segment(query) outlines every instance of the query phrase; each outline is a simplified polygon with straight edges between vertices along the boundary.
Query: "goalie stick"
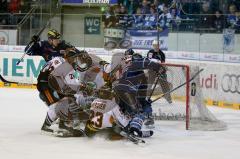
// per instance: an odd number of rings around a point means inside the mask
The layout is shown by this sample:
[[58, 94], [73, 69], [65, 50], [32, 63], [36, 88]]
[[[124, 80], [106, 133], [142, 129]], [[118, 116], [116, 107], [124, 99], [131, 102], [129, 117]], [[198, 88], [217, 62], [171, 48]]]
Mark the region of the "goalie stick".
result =
[[150, 102], [152, 103], [158, 100], [167, 94], [171, 94], [170, 93], [175, 91], [176, 90], [180, 88], [188, 83], [189, 83], [197, 77], [204, 69], [201, 69], [193, 75], [189, 80], [183, 83], [169, 91], [162, 94], [155, 99]]

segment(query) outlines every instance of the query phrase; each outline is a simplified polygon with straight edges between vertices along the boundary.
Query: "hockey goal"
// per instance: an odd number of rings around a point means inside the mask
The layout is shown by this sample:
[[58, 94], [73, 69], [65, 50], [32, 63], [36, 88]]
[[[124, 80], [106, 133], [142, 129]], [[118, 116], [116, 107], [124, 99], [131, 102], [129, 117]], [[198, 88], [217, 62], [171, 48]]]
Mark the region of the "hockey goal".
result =
[[[218, 120], [209, 110], [206, 106], [204, 102], [202, 91], [200, 84], [200, 79], [201, 73], [194, 77], [199, 71], [199, 66], [192, 66], [177, 64], [164, 64], [166, 70], [166, 74], [161, 75], [158, 81], [154, 73], [149, 72], [149, 82], [151, 83], [151, 87], [149, 95], [152, 94], [151, 98], [153, 101], [156, 100], [153, 104], [154, 106], [154, 113], [153, 113], [155, 120], [169, 120], [184, 121], [186, 125], [187, 130], [226, 130], [226, 124], [222, 121]], [[182, 86], [172, 92], [170, 91], [179, 86]], [[156, 83], [156, 88], [153, 87]], [[162, 97], [163, 93], [165, 95]], [[153, 92], [151, 92], [153, 89], [154, 88]]]

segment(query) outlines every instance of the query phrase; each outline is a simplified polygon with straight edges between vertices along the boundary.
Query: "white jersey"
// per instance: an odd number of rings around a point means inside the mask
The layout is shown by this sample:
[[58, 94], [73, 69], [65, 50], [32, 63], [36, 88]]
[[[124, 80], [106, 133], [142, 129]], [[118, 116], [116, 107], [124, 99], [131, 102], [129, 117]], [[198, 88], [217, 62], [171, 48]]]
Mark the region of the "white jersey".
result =
[[[46, 63], [41, 71], [44, 72], [49, 71], [50, 73], [54, 70], [55, 70], [59, 67], [60, 67], [65, 63], [67, 63], [65, 59], [61, 57], [56, 57]], [[79, 84], [81, 79], [82, 79], [81, 77], [85, 75], [83, 73], [81, 76], [81, 73], [77, 72], [72, 68], [69, 69], [71, 70], [68, 69], [69, 72], [66, 74], [65, 72], [65, 76], [64, 78], [66, 82], [66, 84]], [[69, 63], [68, 65], [71, 67]]]
[[[77, 71], [75, 71], [73, 67], [63, 58], [59, 57], [56, 57], [51, 60], [52, 61], [47, 62], [47, 63], [42, 70], [42, 72], [46, 72], [49, 71], [50, 73], [49, 78], [51, 85], [51, 87], [58, 91], [59, 93], [66, 94], [77, 92], [78, 92], [80, 88], [82, 83], [82, 79], [84, 79], [80, 77], [85, 75], [80, 75], [82, 74]], [[54, 84], [55, 82], [55, 86]]]
[[80, 89], [83, 83], [91, 82], [95, 83], [97, 88], [99, 88], [104, 85], [104, 81], [102, 76], [102, 72], [97, 72], [99, 73], [94, 72], [94, 67], [96, 66], [93, 66], [86, 71], [84, 72], [75, 71], [74, 69], [64, 58], [60, 57], [56, 57], [51, 60], [52, 61], [47, 62], [42, 70], [42, 72], [44, 72], [49, 71], [50, 75], [50, 76], [54, 77], [58, 84], [59, 88], [55, 88], [60, 92], [58, 93], [66, 94], [73, 93], [73, 92], [77, 93]]
[[130, 121], [130, 118], [124, 115], [119, 109], [119, 107], [114, 101], [102, 99], [97, 98], [92, 102], [90, 110], [91, 110], [90, 121], [92, 126], [97, 129], [102, 129], [110, 127], [112, 127], [114, 123], [117, 123], [117, 125], [121, 125], [123, 127], [127, 126]]
[[41, 71], [42, 72], [46, 72], [47, 71], [51, 72], [65, 62], [65, 59], [61, 57], [56, 57], [46, 63], [43, 67]]

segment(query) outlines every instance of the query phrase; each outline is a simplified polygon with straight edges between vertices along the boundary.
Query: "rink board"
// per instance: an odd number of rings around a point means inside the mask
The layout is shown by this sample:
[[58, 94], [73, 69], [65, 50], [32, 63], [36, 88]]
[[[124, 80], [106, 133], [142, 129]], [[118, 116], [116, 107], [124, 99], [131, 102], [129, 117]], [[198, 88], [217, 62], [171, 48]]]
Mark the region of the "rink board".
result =
[[[204, 62], [185, 60], [168, 60], [167, 63], [173, 63], [193, 65], [197, 65], [204, 69], [200, 76], [200, 82], [203, 92], [205, 101], [207, 105], [211, 105], [220, 107], [236, 109], [240, 109], [240, 97], [239, 99], [240, 91], [240, 79], [239, 64], [230, 63], [212, 62]], [[26, 56], [23, 62], [17, 66], [16, 63], [23, 53], [21, 47], [12, 50], [0, 52], [0, 72], [2, 76], [6, 79], [10, 81], [19, 82], [19, 84], [6, 84], [0, 82], [0, 87], [19, 88], [37, 88], [31, 84], [36, 84], [38, 74], [42, 67], [45, 63], [41, 57], [32, 57]], [[104, 59], [108, 61], [110, 60], [113, 53], [107, 52], [109, 53], [102, 54], [98, 51], [93, 49], [88, 52], [94, 53], [95, 52]]]

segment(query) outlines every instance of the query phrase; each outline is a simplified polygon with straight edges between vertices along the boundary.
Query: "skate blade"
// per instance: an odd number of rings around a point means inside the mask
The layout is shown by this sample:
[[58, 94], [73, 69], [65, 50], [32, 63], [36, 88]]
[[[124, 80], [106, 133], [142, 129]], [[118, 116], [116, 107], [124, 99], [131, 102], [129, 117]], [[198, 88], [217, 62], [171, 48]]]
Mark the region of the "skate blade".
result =
[[145, 128], [148, 129], [154, 129], [155, 127], [155, 125], [145, 125]]

